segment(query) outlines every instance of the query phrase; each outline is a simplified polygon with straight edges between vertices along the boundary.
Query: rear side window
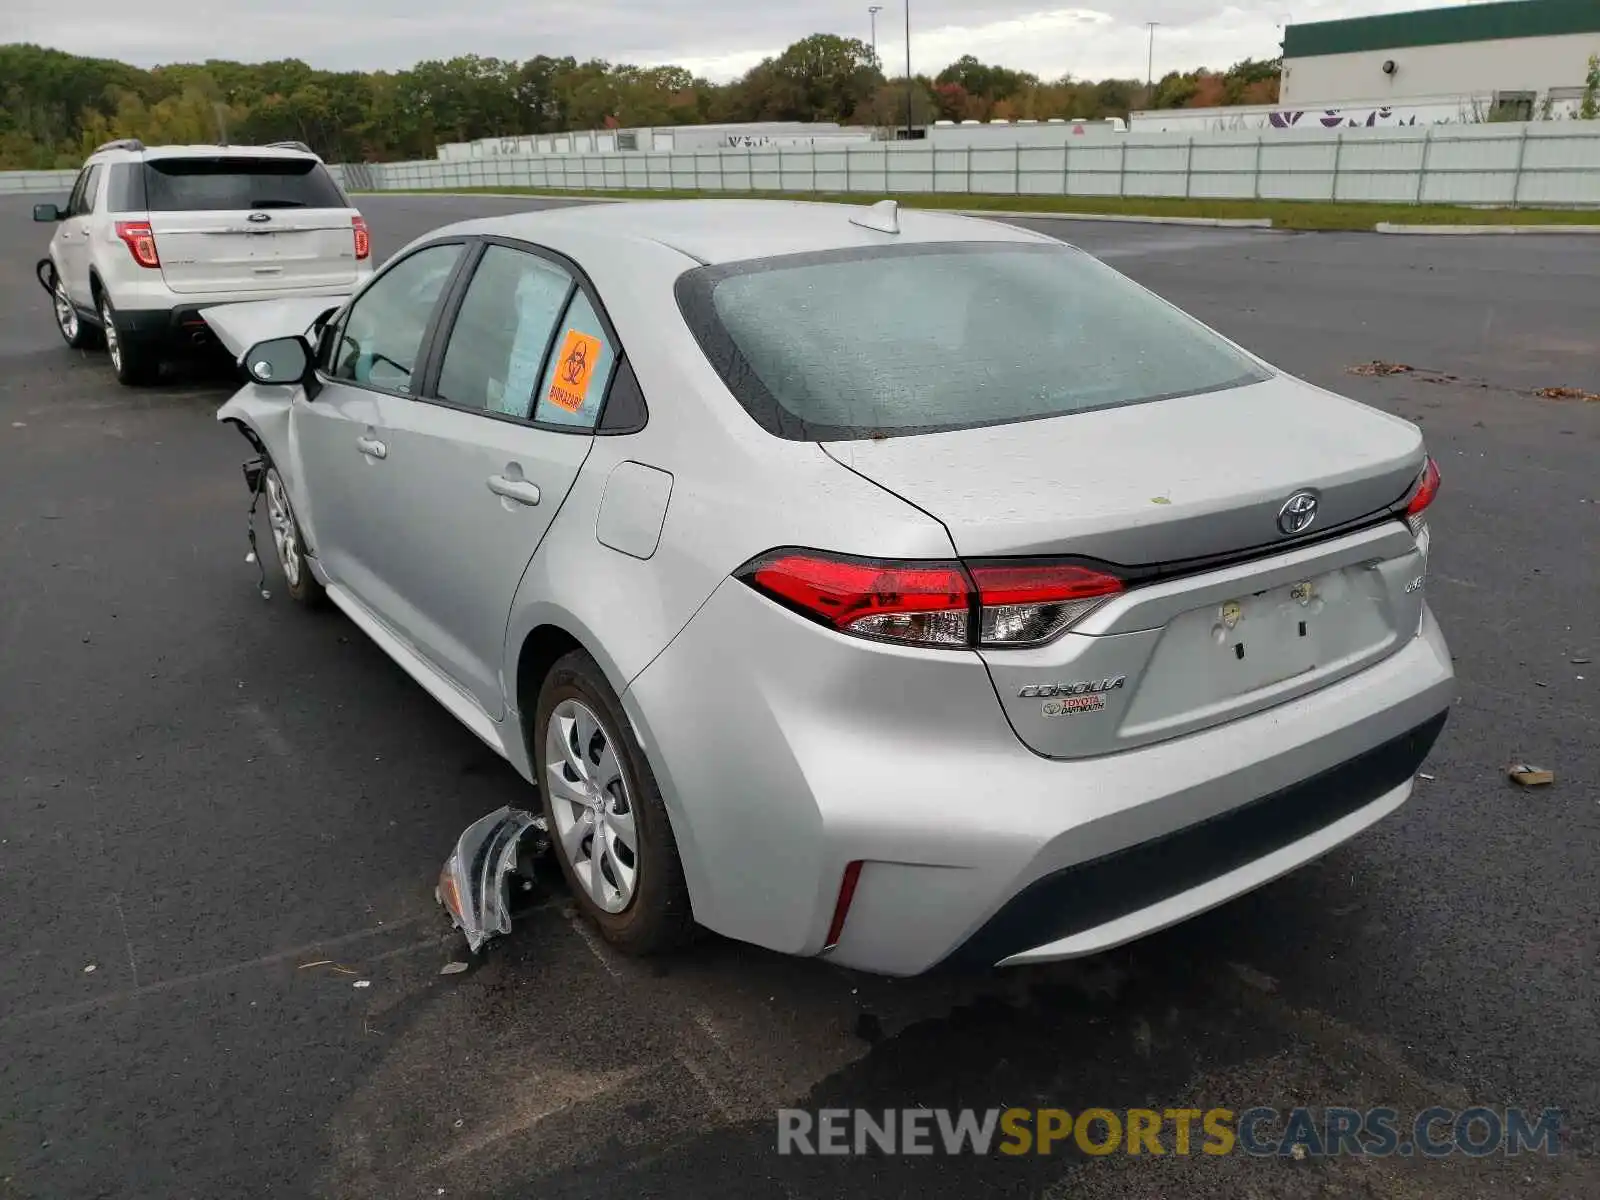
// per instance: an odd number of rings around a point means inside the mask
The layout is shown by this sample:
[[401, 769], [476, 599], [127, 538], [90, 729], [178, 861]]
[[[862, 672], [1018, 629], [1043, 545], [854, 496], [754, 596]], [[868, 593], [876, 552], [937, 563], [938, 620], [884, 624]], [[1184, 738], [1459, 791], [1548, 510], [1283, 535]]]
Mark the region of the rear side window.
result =
[[535, 419], [539, 422], [582, 429], [594, 429], [605, 397], [616, 357], [614, 349], [587, 295], [580, 291], [574, 296], [558, 329], [558, 337], [536, 396]]
[[144, 168], [138, 163], [120, 162], [110, 165], [106, 197], [106, 211], [117, 213], [141, 213], [147, 211], [144, 181]]
[[308, 158], [268, 158], [219, 156], [170, 158], [146, 162], [144, 172], [147, 210], [153, 212], [303, 208], [344, 208], [349, 206], [334, 180], [319, 161]]
[[877, 249], [824, 252], [700, 268], [679, 278], [679, 305], [702, 348], [736, 398], [769, 433], [797, 440], [839, 440], [990, 426], [1207, 392], [1263, 380], [1268, 372], [1216, 334], [1086, 254], [1063, 245], [1016, 243], [927, 243]]

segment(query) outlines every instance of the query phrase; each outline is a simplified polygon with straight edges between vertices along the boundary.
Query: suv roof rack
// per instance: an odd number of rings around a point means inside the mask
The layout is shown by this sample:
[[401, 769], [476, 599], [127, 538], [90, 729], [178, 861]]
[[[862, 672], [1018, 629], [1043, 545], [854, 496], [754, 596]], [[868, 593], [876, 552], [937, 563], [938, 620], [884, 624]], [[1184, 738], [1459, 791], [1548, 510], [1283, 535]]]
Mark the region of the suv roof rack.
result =
[[126, 138], [109, 141], [97, 147], [94, 153], [99, 153], [114, 150], [125, 150], [133, 152], [142, 152], [147, 148], [138, 138]]
[[314, 153], [306, 142], [295, 140], [285, 140], [265, 144], [267, 148], [277, 148], [294, 150], [309, 154]]

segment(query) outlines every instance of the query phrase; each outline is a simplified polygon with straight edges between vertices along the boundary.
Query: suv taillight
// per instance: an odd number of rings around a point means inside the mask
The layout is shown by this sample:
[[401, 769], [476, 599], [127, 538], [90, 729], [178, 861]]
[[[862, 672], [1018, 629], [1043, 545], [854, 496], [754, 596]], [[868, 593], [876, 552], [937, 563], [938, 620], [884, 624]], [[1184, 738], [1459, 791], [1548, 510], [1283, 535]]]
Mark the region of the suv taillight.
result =
[[1441, 484], [1441, 476], [1435, 461], [1429, 456], [1414, 488], [1405, 511], [1407, 523], [1414, 536], [1420, 536], [1426, 525], [1426, 511], [1436, 498]]
[[146, 268], [159, 268], [160, 262], [152, 227], [147, 222], [135, 222], [119, 221], [115, 223], [115, 233], [128, 247], [137, 264]]
[[370, 255], [370, 237], [368, 227], [363, 217], [357, 215], [352, 218], [355, 256], [358, 261], [366, 260]]
[[735, 574], [737, 578], [801, 615], [849, 634], [902, 644], [947, 648], [1034, 646], [1053, 640], [1125, 587], [1120, 577], [1082, 564], [1039, 560], [965, 563], [953, 560], [904, 562], [863, 558], [787, 548], [758, 557]]

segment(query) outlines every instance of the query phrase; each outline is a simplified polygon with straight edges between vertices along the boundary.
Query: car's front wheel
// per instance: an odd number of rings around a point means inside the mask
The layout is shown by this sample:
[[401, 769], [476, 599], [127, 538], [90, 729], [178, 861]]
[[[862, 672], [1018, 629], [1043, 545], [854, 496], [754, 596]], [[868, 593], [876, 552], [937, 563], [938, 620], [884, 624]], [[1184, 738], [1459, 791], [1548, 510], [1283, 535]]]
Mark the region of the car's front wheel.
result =
[[154, 347], [130, 338], [118, 327], [115, 309], [109, 297], [102, 293], [99, 304], [103, 332], [110, 361], [119, 381], [128, 386], [140, 386], [154, 382], [159, 373], [159, 359]]
[[534, 719], [535, 759], [548, 827], [564, 875], [584, 915], [598, 927], [607, 941], [629, 954], [646, 955], [671, 950], [686, 941], [694, 928], [689, 897], [666, 809], [649, 765], [616, 696], [592, 656], [576, 650], [558, 660], [541, 686]]
[[269, 467], [265, 475], [264, 486], [268, 523], [288, 593], [292, 599], [311, 607], [319, 606], [325, 597], [325, 591], [313, 575], [305, 554], [305, 542], [292, 507], [287, 489], [276, 467]]

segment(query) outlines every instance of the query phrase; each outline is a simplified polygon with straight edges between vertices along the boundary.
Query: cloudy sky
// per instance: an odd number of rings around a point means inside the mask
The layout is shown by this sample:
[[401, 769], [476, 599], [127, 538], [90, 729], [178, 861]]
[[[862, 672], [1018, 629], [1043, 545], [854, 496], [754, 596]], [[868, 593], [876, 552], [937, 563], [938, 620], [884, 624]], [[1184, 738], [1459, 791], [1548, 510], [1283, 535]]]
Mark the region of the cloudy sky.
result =
[[[785, 3], [744, 0], [536, 0], [179, 0], [0, 0], [0, 42], [24, 41], [146, 65], [218, 57], [250, 61], [295, 57], [327, 69], [399, 68], [421, 59], [470, 53], [520, 59], [542, 53], [646, 64], [675, 62], [715, 79], [729, 78], [813, 31], [869, 38], [868, 0], [813, 0]], [[1225, 5], [1205, 0], [1099, 0], [1099, 7], [1054, 7], [1051, 0], [910, 0], [913, 70], [936, 71], [963, 53], [1051, 78], [1070, 72], [1077, 77], [1143, 77], [1146, 67], [1147, 21], [1155, 21], [1155, 73], [1201, 65], [1224, 67], [1242, 58], [1275, 56], [1284, 24], [1440, 6], [1450, 0], [1241, 0]], [[905, 61], [904, 8], [900, 0], [887, 0], [877, 18], [879, 52], [892, 72]]]

